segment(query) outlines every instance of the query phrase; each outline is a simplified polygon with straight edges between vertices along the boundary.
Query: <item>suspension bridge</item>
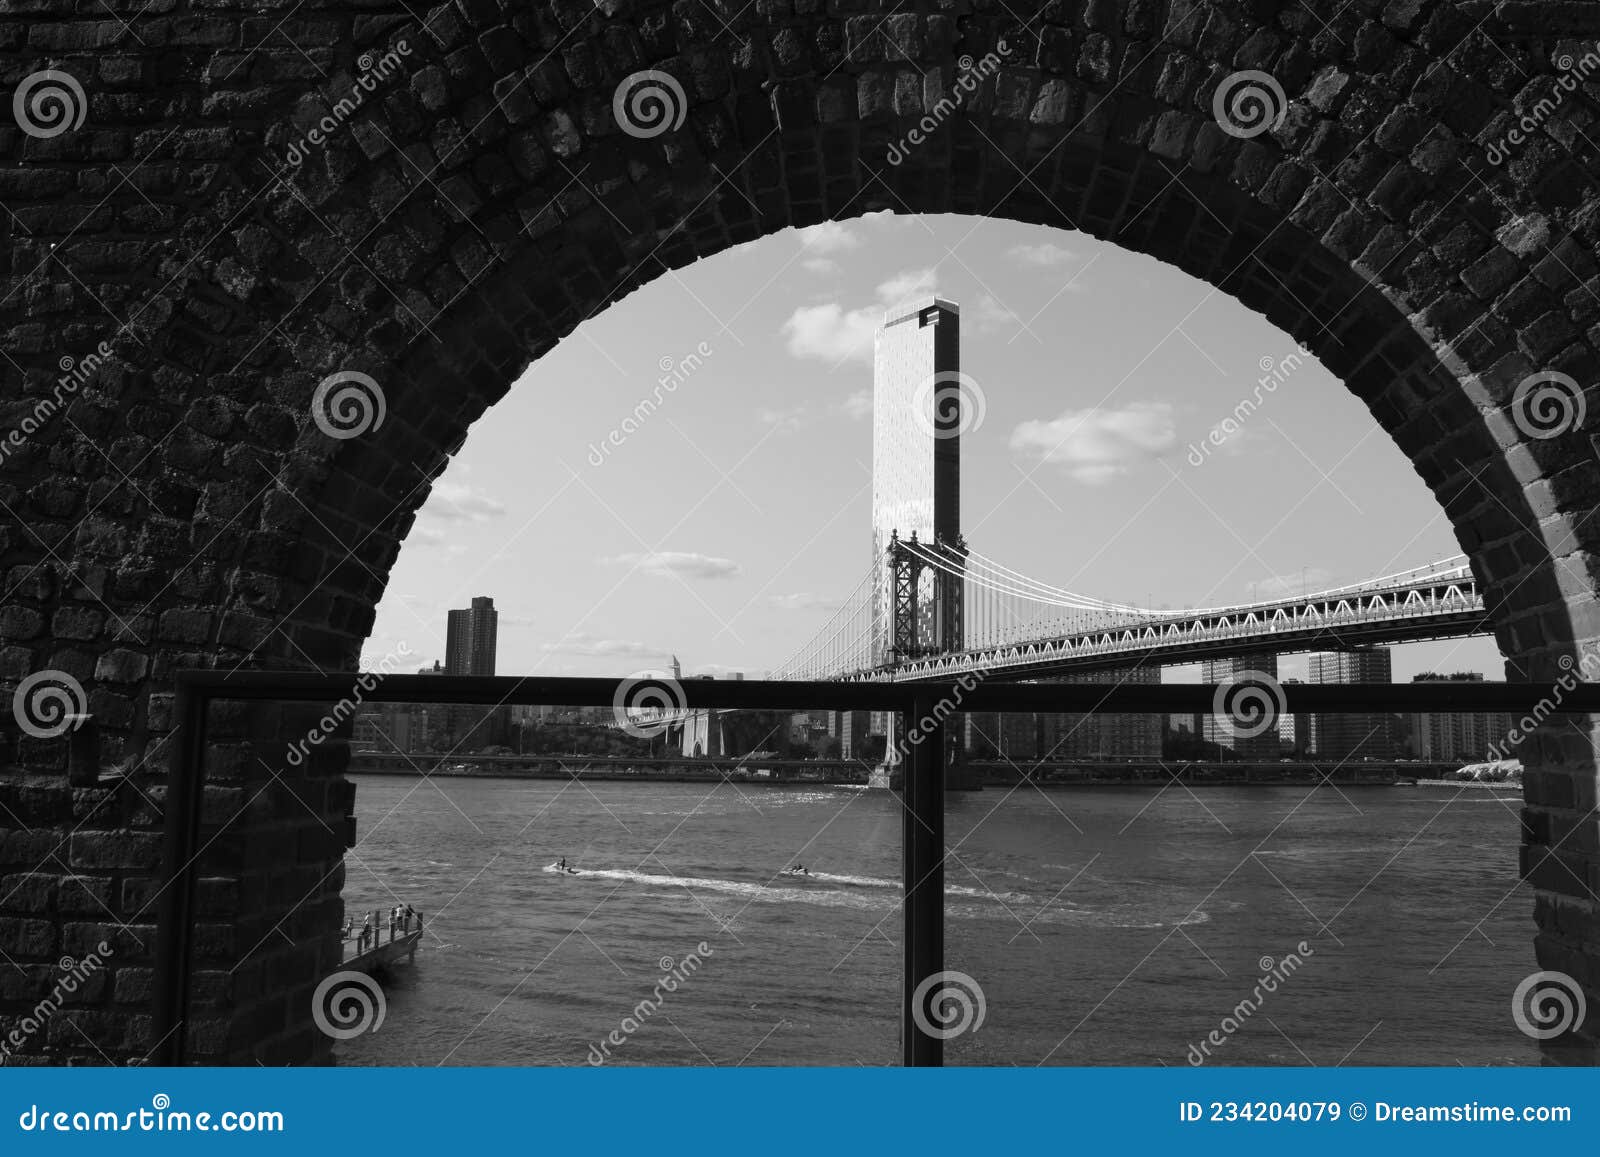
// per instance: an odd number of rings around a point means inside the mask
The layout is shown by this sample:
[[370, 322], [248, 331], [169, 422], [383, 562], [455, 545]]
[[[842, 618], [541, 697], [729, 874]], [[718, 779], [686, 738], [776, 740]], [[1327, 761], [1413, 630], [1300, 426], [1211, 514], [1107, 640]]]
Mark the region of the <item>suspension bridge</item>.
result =
[[[960, 530], [960, 441], [985, 408], [970, 379], [960, 373], [960, 308], [949, 300], [932, 296], [889, 311], [876, 335], [873, 398], [873, 552], [865, 572], [834, 615], [771, 677], [807, 681], [950, 681], [966, 675], [1013, 681], [1041, 680], [1102, 671], [1310, 651], [1331, 651], [1489, 633], [1488, 620], [1476, 580], [1463, 555], [1333, 588], [1231, 605], [1178, 609], [1120, 604], [1040, 581], [969, 547]], [[691, 749], [690, 719], [703, 730], [712, 713], [676, 711], [669, 706], [643, 712], [641, 722], [683, 725], [684, 751]]]
[[937, 681], [968, 674], [1022, 680], [1128, 667], [1202, 661], [1254, 654], [1330, 650], [1485, 633], [1483, 598], [1463, 556], [1334, 588], [1236, 605], [1181, 609], [1141, 607], [1107, 601], [1038, 580], [969, 547], [960, 530], [960, 444], [986, 409], [982, 394], [960, 369], [960, 308], [937, 295], [889, 311], [874, 338], [872, 552], [866, 572], [832, 618], [774, 676], [787, 679]]
[[1488, 629], [1481, 593], [1463, 556], [1352, 584], [1243, 604], [1184, 609], [1136, 607], [1108, 602], [1047, 584], [961, 546], [892, 539], [889, 558], [872, 566], [834, 616], [773, 677], [812, 680], [946, 680], [968, 674], [1015, 679], [1031, 679], [1144, 665], [1168, 665], [1256, 654], [1330, 650], [1483, 634]]

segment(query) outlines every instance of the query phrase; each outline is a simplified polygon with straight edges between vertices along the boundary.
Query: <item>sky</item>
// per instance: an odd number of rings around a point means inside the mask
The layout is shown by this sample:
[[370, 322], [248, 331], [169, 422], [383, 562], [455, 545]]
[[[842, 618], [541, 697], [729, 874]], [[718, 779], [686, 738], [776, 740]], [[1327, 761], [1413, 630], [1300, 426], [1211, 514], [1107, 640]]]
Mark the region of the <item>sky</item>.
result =
[[[1381, 576], [1460, 553], [1439, 505], [1360, 400], [1267, 320], [1180, 270], [1074, 232], [977, 217], [877, 215], [776, 234], [663, 275], [588, 321], [525, 372], [480, 421], [434, 487], [395, 565], [362, 661], [404, 670], [443, 658], [446, 611], [488, 594], [500, 612], [498, 674], [626, 675], [681, 659], [686, 673], [762, 675], [779, 666], [819, 629], [865, 574], [870, 561], [871, 337], [887, 306], [935, 291], [962, 306], [962, 367], [976, 391], [982, 421], [962, 437], [962, 527], [972, 548], [1042, 581], [1114, 602], [1156, 607], [1221, 605]], [[1402, 682], [1421, 670], [1505, 672], [1490, 638], [1396, 647], [1393, 678]], [[1301, 675], [1304, 657], [1283, 659], [1280, 675]], [[1260, 403], [1241, 420], [1231, 420], [1241, 399]], [[1192, 667], [1168, 669], [1175, 682], [1195, 679]]]

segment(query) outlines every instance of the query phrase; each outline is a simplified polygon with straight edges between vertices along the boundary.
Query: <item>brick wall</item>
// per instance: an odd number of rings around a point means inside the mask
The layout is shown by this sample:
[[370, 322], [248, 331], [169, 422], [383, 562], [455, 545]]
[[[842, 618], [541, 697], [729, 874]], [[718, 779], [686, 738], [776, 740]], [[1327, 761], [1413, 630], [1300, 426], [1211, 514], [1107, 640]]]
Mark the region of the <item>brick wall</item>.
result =
[[[147, 1047], [149, 907], [174, 670], [191, 666], [352, 667], [401, 541], [446, 458], [525, 366], [595, 312], [670, 269], [782, 228], [883, 209], [984, 214], [1079, 229], [1178, 266], [1261, 311], [1340, 374], [1431, 486], [1474, 562], [1514, 677], [1554, 677], [1558, 658], [1600, 638], [1592, 513], [1600, 471], [1586, 428], [1532, 438], [1513, 413], [1517, 384], [1543, 370], [1593, 383], [1600, 340], [1600, 201], [1593, 84], [1559, 90], [1559, 58], [1582, 56], [1599, 26], [1592, 3], [1360, 0], [1334, 7], [1192, 0], [932, 0], [895, 13], [881, 0], [720, 0], [331, 5], [231, 0], [12, 0], [0, 14], [0, 58], [8, 90], [45, 68], [70, 73], [85, 94], [83, 124], [47, 137], [0, 119], [4, 316], [0, 334], [0, 435], [30, 427], [0, 461], [0, 689], [49, 669], [75, 679], [98, 723], [106, 780], [69, 788], [67, 743], [4, 730], [0, 865], [0, 1017], [33, 1007], [55, 963], [108, 927], [129, 941], [100, 983], [29, 1043], [30, 1054], [60, 1061], [136, 1056]], [[201, 1055], [231, 1059], [320, 1059], [303, 997], [338, 925], [339, 846], [350, 801], [337, 764], [287, 768], [271, 715], [219, 732], [193, 1043]], [[1590, 953], [1600, 852], [1593, 745], [1572, 731], [1544, 736], [1528, 760], [1525, 866], [1539, 893], [1537, 959], [1581, 975], [1600, 1009], [1600, 967]], [[611, 106], [619, 80], [645, 67], [676, 77], [689, 103], [680, 129], [648, 138], [620, 131]], [[1237, 69], [1270, 72], [1290, 101], [1277, 129], [1246, 140], [1220, 131], [1211, 95]], [[319, 382], [352, 371], [370, 376], [387, 407], [383, 425], [354, 438], [331, 437], [311, 416]], [[939, 111], [964, 70], [1004, 44], [1007, 51], [955, 116]], [[1534, 132], [1494, 164], [1491, 147], [1555, 93]], [[337, 108], [384, 59], [395, 62], [347, 118]], [[284, 957], [261, 956], [257, 937], [281, 925]], [[924, 118], [937, 119], [924, 144], [901, 148]]]

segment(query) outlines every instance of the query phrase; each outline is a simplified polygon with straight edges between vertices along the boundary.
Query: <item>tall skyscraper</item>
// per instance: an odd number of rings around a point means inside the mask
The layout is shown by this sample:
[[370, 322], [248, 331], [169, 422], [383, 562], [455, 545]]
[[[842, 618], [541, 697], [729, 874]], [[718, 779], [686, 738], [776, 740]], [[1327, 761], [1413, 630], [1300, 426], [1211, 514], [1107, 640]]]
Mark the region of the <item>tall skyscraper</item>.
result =
[[[1231, 752], [1235, 758], [1242, 760], [1276, 761], [1280, 756], [1280, 742], [1278, 730], [1275, 722], [1258, 735], [1241, 734], [1240, 729], [1227, 719], [1214, 714], [1206, 714], [1203, 718], [1203, 738]], [[1263, 674], [1277, 680], [1277, 654], [1260, 653], [1204, 662], [1200, 680], [1204, 683], [1223, 683], [1246, 679], [1252, 673]]]
[[[1390, 715], [1375, 713], [1347, 714], [1317, 713], [1310, 716], [1309, 750], [1320, 759], [1392, 759], [1394, 755], [1394, 738]], [[1387, 683], [1391, 681], [1391, 650], [1385, 646], [1313, 654], [1308, 659], [1308, 681], [1314, 684]]]
[[498, 616], [491, 597], [474, 597], [469, 608], [449, 610], [448, 614], [445, 673], [455, 675], [495, 675]]
[[[446, 655], [442, 674], [455, 675], [495, 675], [498, 616], [491, 597], [481, 596], [472, 599], [469, 608], [448, 610]], [[439, 741], [469, 752], [504, 743], [509, 736], [511, 717], [508, 708], [470, 705], [434, 705], [428, 714]]]
[[[887, 564], [887, 551], [893, 535], [908, 541], [914, 534], [921, 543], [958, 542], [960, 535], [960, 426], [961, 422], [959, 306], [941, 298], [927, 297], [890, 310], [875, 336], [872, 535], [873, 564], [881, 567], [873, 604], [875, 661], [882, 661], [893, 644], [893, 570]], [[938, 639], [935, 608], [936, 574], [923, 572], [916, 603], [924, 612], [918, 623], [918, 637], [951, 649], [959, 647], [960, 639]], [[947, 589], [958, 592], [960, 584], [950, 583]]]

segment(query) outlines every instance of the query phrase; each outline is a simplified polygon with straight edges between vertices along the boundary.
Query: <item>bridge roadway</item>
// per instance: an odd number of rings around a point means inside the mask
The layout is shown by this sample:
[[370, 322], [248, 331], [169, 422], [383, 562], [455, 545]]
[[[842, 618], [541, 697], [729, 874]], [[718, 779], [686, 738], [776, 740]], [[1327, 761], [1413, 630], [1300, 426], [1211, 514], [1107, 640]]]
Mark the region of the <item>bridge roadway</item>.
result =
[[908, 659], [899, 663], [841, 676], [845, 679], [887, 681], [947, 681], [965, 673], [983, 673], [985, 678], [1017, 680], [1151, 664], [1159, 666], [1263, 653], [1279, 654], [1463, 637], [1490, 633], [1488, 618], [1474, 578], [1464, 566], [1444, 573], [1389, 586], [1358, 588], [1247, 606], [1183, 612], [1122, 625], [1106, 625], [1040, 640], [1012, 642]]

